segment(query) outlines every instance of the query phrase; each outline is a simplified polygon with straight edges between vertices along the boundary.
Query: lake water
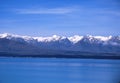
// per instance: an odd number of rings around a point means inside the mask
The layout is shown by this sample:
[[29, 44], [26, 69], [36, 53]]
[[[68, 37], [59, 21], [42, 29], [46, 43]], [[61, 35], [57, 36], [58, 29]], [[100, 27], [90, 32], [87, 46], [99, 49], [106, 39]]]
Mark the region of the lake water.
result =
[[87, 59], [65, 59], [47, 58], [12, 58], [8, 57], [10, 58], [0, 58], [0, 83], [119, 83], [120, 79], [120, 60], [111, 60]]

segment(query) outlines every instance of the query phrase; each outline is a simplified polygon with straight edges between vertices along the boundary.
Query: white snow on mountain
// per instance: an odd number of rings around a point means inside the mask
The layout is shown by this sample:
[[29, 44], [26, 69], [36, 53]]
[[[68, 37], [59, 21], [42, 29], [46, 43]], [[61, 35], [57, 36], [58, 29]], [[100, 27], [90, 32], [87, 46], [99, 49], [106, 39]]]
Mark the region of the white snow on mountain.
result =
[[68, 37], [68, 38], [72, 43], [76, 43], [82, 39], [83, 37], [84, 36], [74, 35], [76, 36]]
[[35, 39], [39, 42], [46, 42], [57, 41], [61, 40], [66, 38], [67, 37], [62, 37], [55, 35], [51, 36], [53, 37], [32, 37]]
[[26, 41], [33, 40], [33, 37], [27, 36], [23, 36], [12, 34], [6, 33], [2, 33], [4, 34], [0, 34], [0, 38], [15, 39], [21, 38], [24, 39]]
[[107, 41], [111, 39], [113, 37], [111, 36], [106, 37], [102, 36], [95, 36], [93, 37], [102, 41]]

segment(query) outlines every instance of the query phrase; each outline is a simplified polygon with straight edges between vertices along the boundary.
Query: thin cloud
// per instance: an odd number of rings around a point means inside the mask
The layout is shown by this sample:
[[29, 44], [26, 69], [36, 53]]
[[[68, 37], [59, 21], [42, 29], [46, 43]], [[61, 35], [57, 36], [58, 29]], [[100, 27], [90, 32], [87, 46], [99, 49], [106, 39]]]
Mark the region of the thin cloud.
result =
[[40, 8], [42, 9], [19, 9], [15, 10], [16, 13], [21, 14], [66, 14], [74, 12], [76, 9], [72, 8], [50, 8], [52, 9], [48, 8], [42, 8], [44, 9]]
[[117, 16], [120, 16], [120, 12], [118, 11], [116, 11], [112, 10], [114, 11], [107, 10], [109, 11], [104, 11], [105, 14], [109, 14]]
[[120, 11], [116, 10], [111, 9], [113, 10], [109, 9], [92, 9], [89, 11], [87, 12], [93, 13], [97, 15], [97, 14], [100, 15], [100, 14], [103, 15], [109, 15], [116, 16], [120, 16]]

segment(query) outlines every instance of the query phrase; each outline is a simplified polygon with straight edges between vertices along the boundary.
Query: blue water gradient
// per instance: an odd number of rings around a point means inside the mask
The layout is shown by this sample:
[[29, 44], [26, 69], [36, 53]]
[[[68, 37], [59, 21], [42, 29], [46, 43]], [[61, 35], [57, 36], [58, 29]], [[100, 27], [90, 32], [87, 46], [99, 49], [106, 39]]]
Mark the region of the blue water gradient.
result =
[[98, 60], [92, 59], [65, 59], [47, 58], [12, 58], [8, 57], [10, 58], [0, 58], [0, 83], [119, 83], [120, 79], [120, 60], [102, 60], [96, 59]]

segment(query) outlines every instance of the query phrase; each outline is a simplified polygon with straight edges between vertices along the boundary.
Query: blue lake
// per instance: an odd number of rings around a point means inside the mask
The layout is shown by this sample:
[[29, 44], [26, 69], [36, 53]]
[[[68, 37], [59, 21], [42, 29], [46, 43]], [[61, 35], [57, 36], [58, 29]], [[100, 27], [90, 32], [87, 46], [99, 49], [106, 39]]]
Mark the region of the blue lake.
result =
[[120, 79], [120, 60], [111, 60], [87, 59], [65, 59], [47, 58], [12, 58], [8, 57], [10, 58], [0, 58], [0, 83], [119, 83]]

